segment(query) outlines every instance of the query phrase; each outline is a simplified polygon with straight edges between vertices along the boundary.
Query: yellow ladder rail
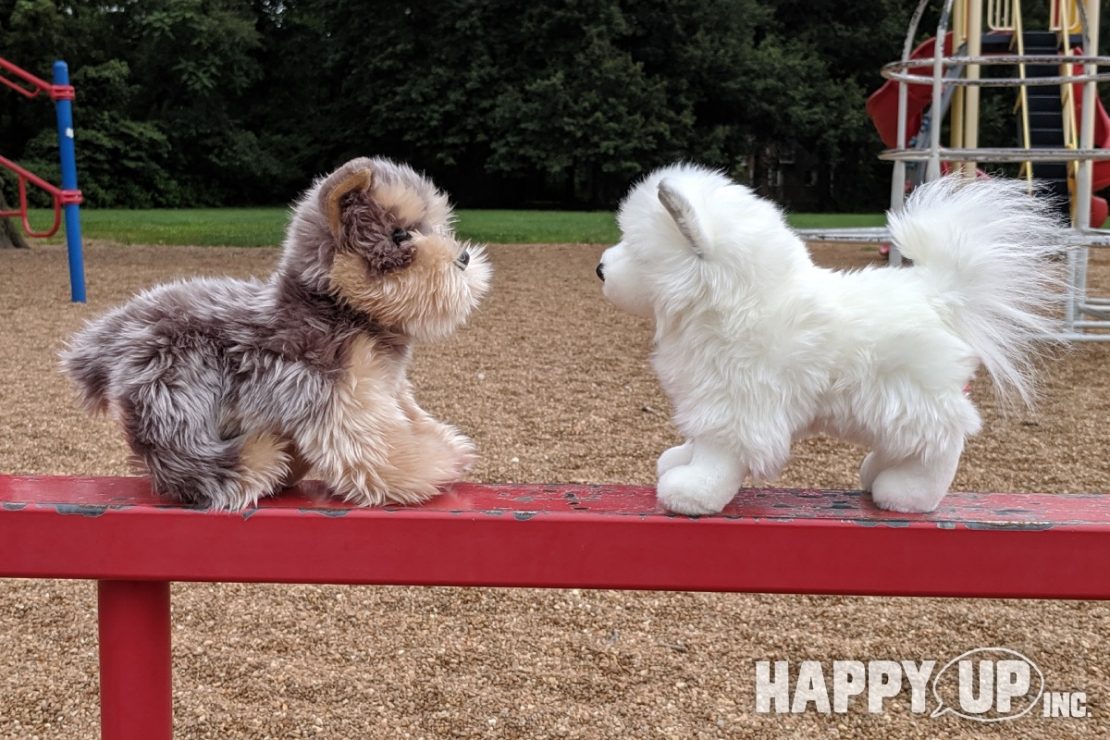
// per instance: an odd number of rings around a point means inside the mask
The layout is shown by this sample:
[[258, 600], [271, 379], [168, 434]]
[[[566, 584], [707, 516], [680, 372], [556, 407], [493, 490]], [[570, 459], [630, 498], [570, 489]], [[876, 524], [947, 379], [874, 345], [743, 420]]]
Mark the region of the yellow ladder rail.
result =
[[[1072, 56], [1073, 52], [1070, 45], [1070, 33], [1083, 29], [1076, 0], [1067, 0], [1062, 3], [1057, 0], [1053, 0], [1052, 14], [1053, 30], [1057, 31], [1062, 41], [1062, 51], [1065, 56]], [[1067, 149], [1079, 149], [1079, 125], [1076, 119], [1074, 91], [1072, 82], [1061, 85], [1061, 98], [1063, 110], [1064, 144]], [[1074, 222], [1076, 206], [1076, 194], [1079, 160], [1067, 161], [1069, 200], [1071, 204], [1071, 215]], [[1061, 65], [1061, 76], [1069, 74], [1072, 64]]]
[[[1018, 76], [1023, 82], [1018, 89], [1018, 101], [1016, 106], [1020, 108], [1021, 120], [1023, 149], [1031, 149], [1031, 135], [1029, 117], [1028, 90], [1027, 85], [1023, 83], [1027, 79], [1025, 62], [1023, 61], [1018, 64]], [[1013, 29], [1019, 56], [1025, 57], [1022, 12], [1020, 0], [1013, 0]], [[1021, 165], [1021, 172], [1027, 182], [1028, 191], [1032, 194], [1033, 182], [1033, 173], [1031, 161], [1024, 161]]]

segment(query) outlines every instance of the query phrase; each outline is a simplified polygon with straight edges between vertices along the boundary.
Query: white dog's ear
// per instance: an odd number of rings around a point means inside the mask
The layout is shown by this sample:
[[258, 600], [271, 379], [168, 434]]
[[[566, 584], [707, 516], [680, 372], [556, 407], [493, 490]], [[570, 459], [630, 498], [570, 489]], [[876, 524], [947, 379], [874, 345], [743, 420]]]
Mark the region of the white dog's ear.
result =
[[689, 243], [692, 250], [698, 258], [704, 257], [707, 241], [698, 221], [693, 205], [680, 193], [665, 180], [658, 184], [658, 197], [661, 203], [673, 220], [679, 230]]

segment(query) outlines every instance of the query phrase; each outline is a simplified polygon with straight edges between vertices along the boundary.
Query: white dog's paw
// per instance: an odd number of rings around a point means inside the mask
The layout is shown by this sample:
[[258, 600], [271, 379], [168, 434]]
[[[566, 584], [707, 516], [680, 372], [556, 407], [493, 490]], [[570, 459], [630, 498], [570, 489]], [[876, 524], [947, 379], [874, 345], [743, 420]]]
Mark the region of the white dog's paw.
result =
[[660, 478], [670, 470], [678, 466], [687, 465], [692, 461], [693, 455], [693, 444], [690, 440], [682, 445], [672, 447], [664, 451], [659, 457], [657, 461], [657, 477]]
[[934, 511], [943, 497], [943, 492], [939, 497], [933, 496], [914, 497], [894, 495], [885, 495], [875, 490], [872, 494], [873, 500], [878, 508], [901, 513], [928, 513]]
[[912, 457], [893, 464], [886, 462], [879, 471], [879, 457], [874, 452], [866, 458], [860, 476], [872, 476], [870, 488], [873, 500], [878, 507], [893, 511], [908, 513], [922, 513], [934, 511], [945, 495], [954, 479], [963, 445], [962, 439], [958, 439], [942, 452], [935, 452], [927, 459]]
[[947, 492], [947, 486], [927, 477], [922, 479], [895, 468], [882, 471], [875, 476], [871, 488], [871, 492], [874, 503], [880, 508], [892, 511], [906, 513], [926, 513], [934, 510]]
[[688, 515], [708, 515], [720, 513], [737, 492], [740, 486], [732, 486], [722, 481], [719, 476], [708, 475], [700, 468], [688, 464], [672, 468], [660, 477], [657, 487], [658, 500], [668, 510], [676, 513]]
[[880, 459], [875, 451], [871, 451], [865, 457], [860, 466], [859, 473], [861, 484], [861, 490], [871, 492], [876, 477], [880, 471], [879, 467]]

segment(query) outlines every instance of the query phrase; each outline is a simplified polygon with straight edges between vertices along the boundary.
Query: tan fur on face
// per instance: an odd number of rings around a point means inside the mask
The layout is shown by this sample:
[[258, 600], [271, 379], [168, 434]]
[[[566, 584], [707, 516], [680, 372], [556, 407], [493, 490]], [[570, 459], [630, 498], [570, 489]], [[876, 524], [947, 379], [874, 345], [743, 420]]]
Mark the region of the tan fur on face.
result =
[[330, 276], [332, 286], [352, 307], [371, 317], [384, 327], [415, 338], [430, 339], [446, 335], [466, 318], [478, 297], [472, 295], [463, 272], [455, 263], [463, 247], [452, 239], [443, 236], [416, 234], [416, 257], [407, 268], [382, 276], [372, 276], [364, 260], [353, 253], [336, 254]]
[[429, 203], [416, 192], [400, 183], [389, 184], [379, 183], [373, 189], [373, 199], [386, 210], [391, 212], [401, 226], [408, 228], [414, 228], [418, 227], [427, 220]]
[[334, 187], [327, 197], [326, 202], [326, 210], [329, 224], [334, 234], [339, 234], [341, 225], [341, 200], [344, 195], [356, 190], [364, 191], [369, 189], [373, 183], [373, 172], [368, 169], [360, 169], [353, 172]]

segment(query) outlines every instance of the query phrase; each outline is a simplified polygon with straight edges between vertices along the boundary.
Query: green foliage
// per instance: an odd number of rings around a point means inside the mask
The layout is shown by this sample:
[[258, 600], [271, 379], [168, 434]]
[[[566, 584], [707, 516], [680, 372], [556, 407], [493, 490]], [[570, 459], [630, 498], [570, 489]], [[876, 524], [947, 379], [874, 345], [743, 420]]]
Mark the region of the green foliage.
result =
[[[747, 84], [761, 68], [753, 59], [759, 22], [770, 17], [755, 0], [683, 0], [636, 2], [597, 0], [547, 4], [459, 0], [427, 6], [378, 2], [375, 13], [357, 13], [353, 3], [337, 2], [324, 8], [325, 26], [334, 29], [325, 77], [342, 80], [333, 108], [335, 120], [357, 120], [359, 124], [340, 130], [342, 156], [362, 151], [368, 138], [437, 174], [470, 204], [547, 202], [611, 206], [632, 180], [654, 166], [683, 157], [730, 168], [745, 157], [757, 122], [748, 115], [751, 87]], [[389, 52], [379, 50], [385, 38]]]
[[[80, 68], [72, 75], [72, 83], [81, 91], [82, 101], [91, 101], [84, 106], [80, 136], [79, 185], [88, 203], [106, 207], [123, 206], [143, 208], [175, 205], [181, 197], [176, 181], [168, 172], [171, 150], [170, 141], [157, 124], [128, 118], [126, 111], [134, 99], [141, 94], [141, 89], [132, 81], [128, 65], [119, 59]], [[44, 130], [28, 143], [23, 160], [25, 166], [55, 182], [58, 177], [57, 137], [53, 130]], [[45, 197], [35, 199], [41, 204]]]
[[[888, 198], [890, 168], [875, 157], [882, 147], [865, 112], [865, 98], [882, 83], [879, 67], [899, 56], [912, 4], [901, 0], [814, 2], [803, 0], [566, 0], [554, 3], [519, 3], [512, 0], [445, 0], [438, 2], [327, 0], [121, 0], [111, 3], [64, 0], [0, 0], [0, 54], [46, 78], [54, 58], [67, 59], [78, 94], [75, 109], [80, 184], [90, 205], [139, 207], [286, 204], [318, 175], [353, 155], [379, 154], [405, 160], [426, 171], [464, 207], [611, 208], [637, 177], [657, 165], [682, 159], [716, 166], [795, 207], [878, 210]], [[48, 100], [29, 101], [0, 89], [0, 153], [56, 178], [53, 114]], [[983, 139], [1006, 144], [1014, 129], [1008, 101], [984, 96]], [[794, 162], [795, 186], [781, 190], [776, 182], [783, 162]], [[11, 179], [0, 178], [10, 197]]]
[[[644, 163], [655, 159], [659, 150], [667, 148], [668, 134], [679, 122], [667, 106], [664, 82], [648, 77], [630, 54], [615, 47], [614, 38], [597, 29], [586, 37], [584, 47], [571, 50], [565, 59], [546, 55], [544, 68], [496, 97], [492, 122], [496, 133], [487, 165], [489, 172], [519, 179], [536, 172], [581, 200], [591, 203], [611, 201], [620, 193], [605, 188], [615, 182], [624, 183], [644, 170]], [[558, 150], [552, 150], [551, 142], [561, 142]], [[624, 26], [616, 22], [613, 28], [623, 30]]]

